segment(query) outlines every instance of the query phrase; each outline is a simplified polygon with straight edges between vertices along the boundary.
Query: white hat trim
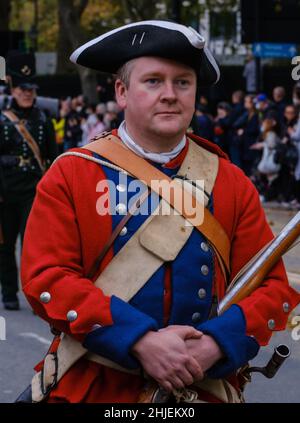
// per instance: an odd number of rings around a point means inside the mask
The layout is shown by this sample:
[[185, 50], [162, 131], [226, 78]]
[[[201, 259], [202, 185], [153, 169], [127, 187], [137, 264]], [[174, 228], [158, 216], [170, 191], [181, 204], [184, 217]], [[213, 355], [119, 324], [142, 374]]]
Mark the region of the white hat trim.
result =
[[220, 77], [220, 70], [213, 56], [210, 51], [207, 47], [204, 47], [204, 51], [209, 61], [213, 67], [216, 73], [217, 77], [214, 83], [215, 84], [219, 81]]
[[[148, 21], [143, 21], [129, 24], [108, 32], [86, 43], [75, 50], [70, 57], [70, 59], [73, 63], [77, 63], [77, 59], [84, 50], [110, 36], [124, 29], [136, 26], [145, 25], [150, 25], [165, 28], [172, 30], [181, 32], [189, 41], [194, 47], [199, 49], [203, 49], [205, 44], [205, 40], [197, 31], [190, 27], [188, 28], [183, 25], [171, 22], [154, 20], [146, 20]], [[210, 62], [212, 60], [209, 58]]]

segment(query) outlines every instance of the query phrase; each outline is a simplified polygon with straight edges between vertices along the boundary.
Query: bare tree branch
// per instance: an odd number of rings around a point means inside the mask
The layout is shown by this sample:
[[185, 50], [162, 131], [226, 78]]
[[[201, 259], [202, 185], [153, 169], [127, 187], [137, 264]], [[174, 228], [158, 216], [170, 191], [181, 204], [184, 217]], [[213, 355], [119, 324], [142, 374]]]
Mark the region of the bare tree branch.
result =
[[80, 19], [82, 15], [88, 4], [89, 0], [80, 0], [80, 2], [76, 9], [77, 9], [77, 14]]

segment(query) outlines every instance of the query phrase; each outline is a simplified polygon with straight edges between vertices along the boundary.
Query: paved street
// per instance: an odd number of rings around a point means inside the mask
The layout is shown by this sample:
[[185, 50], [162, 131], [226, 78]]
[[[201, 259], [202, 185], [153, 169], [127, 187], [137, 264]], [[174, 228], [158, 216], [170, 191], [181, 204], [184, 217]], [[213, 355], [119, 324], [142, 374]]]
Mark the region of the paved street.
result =
[[[275, 333], [272, 338], [271, 343], [268, 347], [262, 348], [257, 358], [251, 362], [251, 366], [265, 366], [272, 355], [275, 346], [282, 344], [288, 345], [291, 351], [291, 355], [286, 361], [273, 379], [267, 379], [262, 375], [258, 373], [253, 373], [253, 383], [249, 384], [246, 390], [245, 395], [247, 402], [295, 403], [300, 402], [300, 340], [296, 341], [292, 339], [291, 333], [291, 328], [285, 332]], [[300, 292], [300, 265], [299, 261], [300, 253], [300, 244], [298, 244], [284, 256], [284, 260], [289, 276], [290, 283]], [[277, 234], [288, 221], [295, 215], [295, 211], [284, 210], [276, 208], [268, 208], [266, 210], [268, 221], [271, 226], [274, 233]], [[300, 315], [300, 306], [293, 312], [292, 316], [296, 315]], [[300, 327], [296, 334], [300, 335]]]
[[[0, 367], [0, 402], [12, 402], [23, 389], [28, 385], [33, 373], [32, 368], [42, 357], [46, 351], [52, 336], [46, 323], [44, 323], [31, 312], [26, 300], [22, 296], [21, 303], [22, 309], [17, 312], [6, 312], [0, 303], [0, 315], [6, 319], [6, 341], [0, 341], [1, 354]], [[262, 349], [258, 357], [250, 364], [255, 365], [265, 365], [272, 354], [273, 346], [284, 343], [290, 346], [291, 356], [279, 371], [278, 375], [274, 379], [268, 380], [258, 373], [253, 376], [253, 382], [246, 390], [246, 398], [248, 402], [295, 402], [300, 402], [300, 341], [294, 341], [291, 336], [291, 330], [281, 333], [276, 333], [272, 339], [272, 345]], [[273, 210], [268, 210], [268, 218], [274, 232], [278, 232], [285, 222], [290, 219], [295, 212]], [[285, 258], [288, 271], [294, 274], [300, 273], [299, 259], [300, 255], [300, 245], [290, 251]], [[298, 275], [293, 275], [291, 279], [300, 291], [300, 284]], [[0, 338], [4, 335], [0, 332]], [[298, 333], [300, 337], [300, 327]]]
[[47, 350], [52, 336], [46, 323], [44, 323], [32, 313], [24, 297], [22, 295], [21, 304], [22, 309], [16, 312], [3, 310], [1, 303], [0, 313], [6, 320], [6, 341], [0, 341], [1, 354], [0, 367], [0, 402], [12, 402], [17, 396], [29, 383], [33, 374], [33, 366], [40, 361]]

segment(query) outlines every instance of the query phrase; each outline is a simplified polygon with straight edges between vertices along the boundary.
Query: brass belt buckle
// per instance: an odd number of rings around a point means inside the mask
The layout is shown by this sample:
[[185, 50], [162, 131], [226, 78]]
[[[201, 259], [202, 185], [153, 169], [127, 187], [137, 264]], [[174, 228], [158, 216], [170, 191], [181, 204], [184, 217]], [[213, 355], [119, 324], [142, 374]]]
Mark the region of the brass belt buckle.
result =
[[18, 155], [19, 161], [19, 162], [18, 166], [22, 168], [23, 167], [26, 165], [28, 165], [30, 161], [30, 159], [24, 159], [22, 155], [20, 155], [19, 157]]
[[25, 163], [24, 164], [24, 160], [23, 156], [19, 156], [19, 162], [18, 166], [21, 167], [23, 167]]

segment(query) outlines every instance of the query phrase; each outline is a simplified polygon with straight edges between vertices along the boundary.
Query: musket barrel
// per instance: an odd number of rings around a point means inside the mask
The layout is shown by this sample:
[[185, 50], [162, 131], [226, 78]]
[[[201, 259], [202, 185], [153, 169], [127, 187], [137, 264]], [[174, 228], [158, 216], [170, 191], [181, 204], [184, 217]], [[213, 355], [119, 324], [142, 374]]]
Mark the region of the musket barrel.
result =
[[287, 224], [281, 231], [270, 243], [262, 249], [252, 261], [243, 268], [230, 284], [224, 297], [220, 302], [218, 309], [218, 315], [222, 314], [227, 309], [233, 304], [236, 303], [249, 295], [259, 286], [273, 267], [281, 257], [295, 241], [300, 234], [300, 212], [298, 212]]

